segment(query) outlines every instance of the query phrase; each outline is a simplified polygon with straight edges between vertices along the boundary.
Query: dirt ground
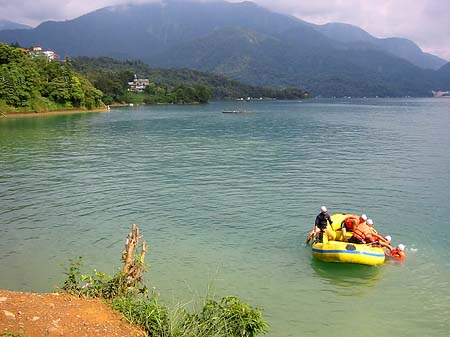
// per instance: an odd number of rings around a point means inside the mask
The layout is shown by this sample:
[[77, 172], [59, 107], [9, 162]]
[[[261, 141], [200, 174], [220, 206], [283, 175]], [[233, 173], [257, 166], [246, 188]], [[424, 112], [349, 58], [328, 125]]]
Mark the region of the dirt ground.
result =
[[6, 291], [0, 289], [0, 336], [25, 337], [55, 336], [74, 337], [110, 337], [114, 336], [127, 337], [142, 337], [146, 336], [144, 331], [126, 322], [119, 313], [115, 312], [108, 306], [100, 300], [82, 299], [64, 294], [53, 293], [49, 294], [42, 294]]

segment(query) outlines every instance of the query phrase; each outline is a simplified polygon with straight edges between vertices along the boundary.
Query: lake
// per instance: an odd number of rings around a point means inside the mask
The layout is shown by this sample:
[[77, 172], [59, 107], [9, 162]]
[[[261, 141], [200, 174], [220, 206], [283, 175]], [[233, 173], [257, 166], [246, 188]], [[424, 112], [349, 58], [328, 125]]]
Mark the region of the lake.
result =
[[[367, 336], [447, 336], [450, 328], [450, 231], [448, 210], [450, 205], [450, 99], [358, 99], [291, 101], [216, 102], [205, 105], [175, 105], [116, 108], [107, 113], [93, 113], [0, 120], [0, 289], [47, 292], [62, 284], [69, 259], [82, 255], [86, 273], [95, 269], [114, 274], [121, 266], [120, 254], [131, 225], [136, 222], [149, 245], [147, 283], [159, 291], [164, 303], [187, 302], [210, 291], [217, 296], [234, 295], [255, 306], [262, 307], [270, 326], [269, 337], [307, 336], [347, 336], [355, 331]], [[394, 245], [405, 244], [407, 256], [404, 262], [389, 262], [379, 267], [320, 263], [313, 259], [305, 239], [322, 204], [332, 213], [348, 212], [368, 214], [382, 234], [392, 236]], [[251, 114], [222, 114], [223, 110], [251, 109]]]

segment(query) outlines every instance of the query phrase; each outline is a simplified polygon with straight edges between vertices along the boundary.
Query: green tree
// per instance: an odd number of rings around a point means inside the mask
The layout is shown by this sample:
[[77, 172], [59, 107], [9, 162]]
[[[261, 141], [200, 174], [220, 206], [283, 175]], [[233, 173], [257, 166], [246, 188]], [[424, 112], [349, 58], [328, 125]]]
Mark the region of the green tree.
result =
[[22, 110], [32, 109], [45, 110], [50, 106], [54, 106], [54, 102], [61, 107], [95, 107], [100, 106], [104, 103], [101, 102], [102, 92], [94, 88], [89, 82], [74, 71], [70, 60], [63, 63], [51, 62], [44, 57], [30, 58], [25, 52], [20, 49], [11, 47], [0, 42], [0, 99], [2, 102], [2, 109], [5, 109], [5, 105], [13, 109], [18, 108]]

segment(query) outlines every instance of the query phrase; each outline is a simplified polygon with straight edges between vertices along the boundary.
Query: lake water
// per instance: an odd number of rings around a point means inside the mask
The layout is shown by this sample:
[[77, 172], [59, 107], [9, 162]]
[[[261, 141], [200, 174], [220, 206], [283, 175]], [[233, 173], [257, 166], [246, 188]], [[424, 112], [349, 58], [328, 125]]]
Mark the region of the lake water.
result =
[[[269, 337], [306, 336], [347, 336], [356, 332], [366, 336], [448, 336], [450, 328], [450, 234], [449, 217], [450, 195], [450, 99], [354, 99], [350, 100], [315, 100], [300, 102], [220, 102], [199, 106], [154, 106], [114, 109], [108, 113], [93, 113], [0, 120], [0, 289], [49, 292], [62, 283], [69, 258], [83, 256], [86, 273], [95, 268], [112, 274], [121, 266], [120, 253], [131, 224], [136, 222], [149, 245], [148, 260], [152, 268], [146, 276], [149, 285], [157, 288], [166, 303], [190, 300], [206, 293], [209, 284], [217, 296], [236, 295], [253, 305], [262, 307], [270, 326]], [[392, 235], [394, 245], [401, 243], [407, 246], [407, 260], [375, 267], [321, 263], [312, 259], [310, 248], [303, 243], [322, 204], [331, 212], [367, 212], [381, 233]], [[254, 110], [253, 114], [222, 114], [227, 109]]]

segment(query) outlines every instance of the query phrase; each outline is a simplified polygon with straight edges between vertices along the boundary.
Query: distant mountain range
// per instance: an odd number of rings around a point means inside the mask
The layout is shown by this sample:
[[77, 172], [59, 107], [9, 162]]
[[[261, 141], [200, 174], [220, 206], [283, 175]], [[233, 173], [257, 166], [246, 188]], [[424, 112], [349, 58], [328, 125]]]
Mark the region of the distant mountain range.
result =
[[0, 20], [0, 32], [1, 30], [18, 29], [32, 29], [32, 27], [30, 26], [14, 22], [7, 20]]
[[202, 2], [171, 1], [163, 3], [107, 7], [71, 20], [60, 22], [45, 22], [32, 30], [12, 30], [0, 31], [0, 41], [28, 46], [38, 44], [55, 51], [62, 56], [108, 56], [120, 59], [140, 59], [152, 66], [165, 67], [184, 67], [221, 74], [251, 85], [283, 87], [302, 87], [316, 95], [329, 96], [431, 96], [433, 90], [450, 90], [450, 79], [447, 61], [433, 55], [425, 53], [412, 41], [398, 38], [378, 39], [358, 27], [337, 23], [315, 25], [290, 16], [272, 12], [253, 3]]

